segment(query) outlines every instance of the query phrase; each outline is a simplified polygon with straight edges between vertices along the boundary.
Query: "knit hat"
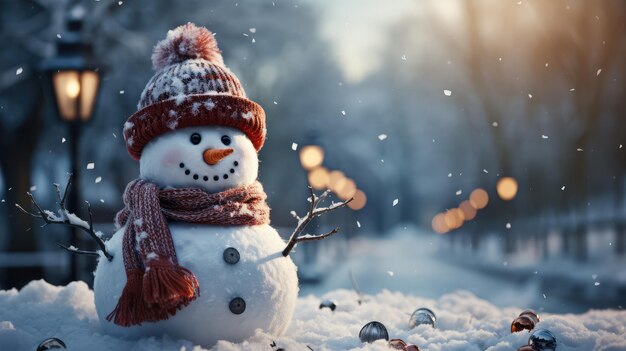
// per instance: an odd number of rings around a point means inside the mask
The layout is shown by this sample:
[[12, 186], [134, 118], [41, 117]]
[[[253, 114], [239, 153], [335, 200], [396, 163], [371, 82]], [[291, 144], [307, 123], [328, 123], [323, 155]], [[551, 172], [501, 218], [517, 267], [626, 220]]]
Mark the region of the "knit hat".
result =
[[203, 27], [198, 27], [190, 22], [167, 32], [167, 37], [156, 45], [152, 57], [153, 67], [157, 72], [150, 80], [143, 91], [138, 106], [138, 111], [132, 115], [124, 125], [124, 136], [128, 152], [135, 160], [139, 160], [143, 149], [148, 142], [160, 135], [172, 130], [195, 126], [224, 126], [236, 128], [244, 132], [258, 151], [263, 145], [266, 133], [265, 113], [261, 106], [247, 98], [243, 88], [237, 77], [225, 66], [216, 41], [211, 32]]

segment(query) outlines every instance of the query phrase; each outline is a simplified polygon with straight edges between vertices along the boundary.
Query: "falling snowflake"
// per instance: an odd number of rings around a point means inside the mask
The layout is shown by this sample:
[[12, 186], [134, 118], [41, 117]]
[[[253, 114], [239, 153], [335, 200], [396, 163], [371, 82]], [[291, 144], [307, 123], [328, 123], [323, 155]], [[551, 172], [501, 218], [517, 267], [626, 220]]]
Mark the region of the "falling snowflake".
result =
[[398, 204], [399, 200], [397, 198], [393, 200], [392, 206], [396, 206]]
[[596, 73], [596, 76], [599, 76], [600, 72], [601, 74], [602, 69], [598, 69]]
[[457, 190], [455, 194], [458, 196], [462, 194], [462, 190]]
[[449, 178], [452, 177], [452, 173], [448, 173], [448, 176]]
[[402, 60], [406, 61], [407, 59], [406, 54], [403, 54], [401, 57]]
[[395, 276], [394, 275], [394, 272], [392, 271], [387, 271], [387, 274], [391, 277]]
[[565, 190], [565, 186], [562, 186], [561, 189], [563, 192]]
[[30, 191], [32, 192], [36, 191], [37, 187], [37, 186], [34, 185], [30, 187]]
[[452, 93], [451, 90], [444, 89], [443, 91], [445, 96], [451, 96]]
[[483, 169], [483, 172], [487, 174], [490, 173], [485, 169]]
[[528, 96], [531, 100], [533, 96], [532, 95], [532, 94], [529, 93]]
[[61, 143], [65, 143], [66, 141], [67, 140], [63, 137], [61, 140]]
[[597, 282], [597, 280], [594, 284], [594, 286], [600, 286], [600, 282]]
[[346, 116], [346, 114], [345, 110], [342, 110], [341, 113], [343, 116]]
[[507, 228], [505, 229], [511, 229], [511, 223], [506, 223], [505, 227]]
[[357, 219], [356, 223], [358, 228], [361, 228], [361, 225], [359, 221]]
[[249, 31], [252, 33], [256, 33], [256, 28], [249, 28]]
[[97, 178], [96, 176], [95, 182], [96, 184], [101, 182], [102, 181], [102, 177], [98, 176]]
[[24, 68], [21, 67], [17, 68], [16, 73], [16, 75], [20, 75], [23, 71], [23, 69]]
[[90, 170], [95, 168], [95, 163], [88, 163], [86, 167], [86, 169]]
[[387, 137], [387, 135], [385, 134], [380, 134], [379, 136], [378, 134], [378, 139], [381, 141], [385, 140]]
[[550, 138], [546, 135], [542, 135], [542, 137], [541, 135], [542, 139], [546, 139]]
[[291, 148], [293, 151], [296, 151], [298, 146], [298, 144], [296, 143], [292, 143]]
[[125, 93], [125, 91], [124, 90], [120, 90], [119, 93], [121, 95]]
[[492, 124], [493, 127], [498, 127], [498, 122], [495, 122], [495, 120]]

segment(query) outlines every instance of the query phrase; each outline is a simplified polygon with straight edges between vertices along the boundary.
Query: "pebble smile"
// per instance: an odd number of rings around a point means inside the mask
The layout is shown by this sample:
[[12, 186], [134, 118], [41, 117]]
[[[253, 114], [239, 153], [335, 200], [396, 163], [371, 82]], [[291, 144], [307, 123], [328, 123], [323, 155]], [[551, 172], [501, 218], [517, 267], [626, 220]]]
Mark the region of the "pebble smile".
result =
[[[202, 178], [196, 173], [192, 173], [190, 169], [186, 168], [185, 164], [182, 161], [179, 165], [179, 166], [182, 170], [183, 168], [186, 175], [191, 175], [194, 180], [198, 180], [203, 179], [201, 180], [207, 181], [211, 178], [206, 175], [202, 176]], [[220, 177], [219, 175], [214, 175], [212, 178], [215, 181], [219, 181]], [[230, 175], [226, 173], [222, 175], [223, 180], [224, 179], [228, 179]], [[238, 160], [233, 162], [233, 167], [237, 167], [239, 164]], [[235, 168], [230, 168], [229, 173], [232, 174], [236, 173], [235, 172]]]

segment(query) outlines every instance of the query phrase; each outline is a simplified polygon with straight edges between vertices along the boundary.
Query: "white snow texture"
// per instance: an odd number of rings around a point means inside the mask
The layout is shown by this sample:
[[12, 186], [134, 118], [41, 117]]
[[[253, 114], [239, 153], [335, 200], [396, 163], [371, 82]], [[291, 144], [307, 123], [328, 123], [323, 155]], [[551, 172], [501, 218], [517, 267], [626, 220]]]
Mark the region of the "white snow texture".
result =
[[[362, 345], [357, 336], [362, 325], [375, 319], [387, 326], [391, 338], [401, 338], [428, 351], [502, 351], [515, 350], [526, 343], [529, 335], [526, 331], [514, 334], [509, 333], [510, 323], [522, 310], [514, 307], [500, 309], [466, 292], [451, 293], [434, 300], [415, 297], [385, 290], [374, 296], [365, 296], [365, 302], [359, 306], [355, 292], [347, 290], [335, 290], [318, 297], [310, 295], [297, 300], [295, 317], [284, 336], [275, 336], [259, 332], [240, 344], [221, 341], [210, 350], [234, 351], [239, 350], [271, 350], [269, 345], [272, 341], [287, 351], [308, 350], [307, 345], [316, 351], [329, 350], [389, 350], [383, 341]], [[188, 341], [166, 335], [136, 339], [112, 336], [103, 331], [96, 314], [93, 292], [82, 282], [74, 282], [65, 287], [57, 287], [42, 281], [33, 281], [19, 292], [15, 289], [0, 292], [0, 350], [34, 350], [39, 342], [48, 337], [58, 337], [65, 342], [70, 350], [133, 350], [137, 351], [158, 350], [206, 350]], [[542, 314], [542, 321], [537, 327], [550, 329], [558, 340], [558, 351], [585, 351], [596, 350], [611, 351], [626, 350], [626, 311], [592, 311], [579, 315], [564, 315]], [[408, 331], [407, 323], [411, 312], [418, 307], [430, 307], [437, 315], [437, 329], [424, 325]], [[318, 310], [319, 302], [328, 298], [338, 304], [334, 313], [328, 309]]]

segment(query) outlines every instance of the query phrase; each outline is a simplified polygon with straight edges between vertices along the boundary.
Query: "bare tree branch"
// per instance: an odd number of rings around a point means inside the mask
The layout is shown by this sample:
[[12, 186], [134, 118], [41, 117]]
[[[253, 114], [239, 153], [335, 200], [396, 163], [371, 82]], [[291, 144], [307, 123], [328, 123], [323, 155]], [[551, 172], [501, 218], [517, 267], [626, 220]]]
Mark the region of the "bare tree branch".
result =
[[304, 217], [299, 217], [294, 210], [291, 214], [298, 220], [298, 224], [294, 230], [285, 248], [282, 253], [284, 257], [288, 256], [298, 242], [321, 240], [337, 233], [341, 228], [337, 227], [327, 233], [316, 235], [308, 234], [300, 235], [304, 230], [311, 220], [325, 213], [333, 211], [346, 205], [354, 199], [352, 198], [342, 202], [334, 203], [327, 207], [318, 208], [318, 205], [331, 194], [329, 190], [324, 191], [320, 196], [316, 196], [311, 186], [309, 186], [310, 197], [309, 198], [310, 204], [308, 212]]
[[[70, 174], [64, 193], [62, 193], [59, 184], [54, 184], [59, 202], [60, 209], [55, 213], [51, 211], [42, 209], [36, 201], [31, 193], [27, 193], [33, 205], [37, 210], [38, 213], [33, 213], [16, 204], [16, 207], [25, 213], [34, 217], [42, 219], [45, 223], [44, 226], [50, 224], [60, 224], [79, 229], [85, 232], [95, 241], [106, 258], [111, 261], [113, 257], [107, 250], [104, 242], [101, 238], [99, 233], [94, 230], [93, 224], [91, 206], [87, 203], [89, 218], [88, 222], [83, 220], [73, 213], [66, 209], [65, 205], [68, 193], [72, 185], [73, 175]], [[71, 246], [67, 247], [59, 244], [63, 249], [75, 254], [82, 254], [86, 255], [99, 256], [99, 254], [95, 251], [80, 250]]]
[[84, 255], [93, 256], [99, 257], [100, 255], [97, 251], [93, 251], [81, 250], [76, 248], [72, 246], [67, 247], [59, 243], [57, 243], [58, 246], [63, 249], [71, 253], [76, 254]]

